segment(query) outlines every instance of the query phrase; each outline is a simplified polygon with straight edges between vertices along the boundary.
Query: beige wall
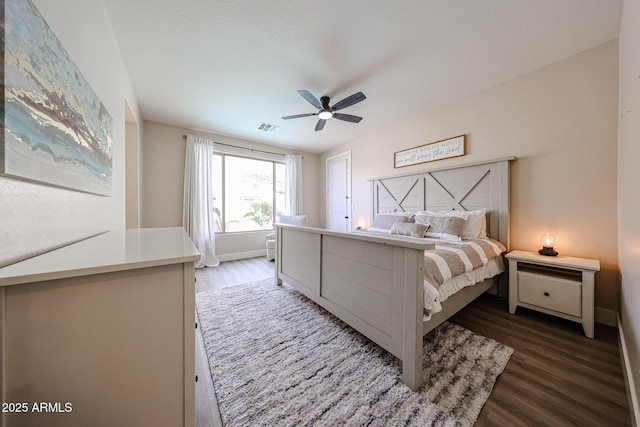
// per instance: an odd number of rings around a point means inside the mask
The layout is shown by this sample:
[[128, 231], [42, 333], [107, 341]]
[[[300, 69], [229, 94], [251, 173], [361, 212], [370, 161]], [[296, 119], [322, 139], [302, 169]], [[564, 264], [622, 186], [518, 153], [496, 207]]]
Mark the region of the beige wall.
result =
[[23, 259], [93, 234], [111, 229], [121, 229], [125, 227], [125, 107], [125, 98], [132, 109], [133, 116], [139, 117], [136, 100], [103, 4], [101, 0], [91, 0], [80, 2], [72, 0], [49, 1], [45, 0], [34, 0], [36, 6], [113, 118], [113, 184], [111, 197], [100, 196], [2, 177], [0, 179], [0, 266]]
[[[441, 109], [417, 116], [390, 128], [344, 145], [323, 154], [320, 162], [323, 166], [326, 157], [348, 149], [352, 151], [353, 223], [369, 219], [370, 188], [367, 179], [511, 156], [519, 158], [512, 164], [511, 199], [511, 249], [536, 250], [540, 247], [540, 235], [547, 230], [556, 235], [556, 247], [562, 254], [600, 259], [602, 270], [597, 276], [595, 305], [617, 311], [620, 282], [617, 251], [617, 114], [618, 92], [618, 42], [612, 41], [480, 93]], [[467, 134], [467, 156], [393, 170], [393, 152], [454, 136]]]
[[126, 211], [126, 229], [134, 229], [139, 227], [139, 189], [140, 185], [139, 180], [139, 152], [138, 127], [135, 122], [126, 122], [125, 127], [125, 145], [126, 169], [125, 173], [126, 181], [126, 195], [125, 199]]
[[[258, 143], [209, 133], [195, 131], [184, 128], [154, 122], [146, 121], [144, 125], [144, 136], [141, 157], [142, 162], [141, 195], [142, 202], [141, 211], [141, 227], [182, 226], [183, 181], [184, 177], [185, 142], [183, 135], [189, 133], [223, 143], [249, 148], [284, 154], [303, 154], [303, 178], [304, 192], [303, 199], [304, 213], [309, 216], [309, 225], [317, 226], [321, 220], [318, 211], [319, 200], [317, 178], [319, 173], [318, 168], [318, 155]], [[216, 236], [216, 253], [222, 260], [253, 255], [258, 255], [265, 250], [265, 236], [272, 232], [250, 232], [242, 233], [220, 234]], [[245, 150], [235, 150], [237, 154], [247, 155], [251, 153]]]
[[640, 28], [637, 24], [640, 20], [640, 3], [635, 0], [624, 0], [623, 15], [620, 34], [620, 74], [619, 165], [619, 247], [622, 278], [620, 320], [625, 339], [630, 371], [627, 373], [635, 389], [636, 423], [640, 423], [638, 403], [637, 399], [640, 392], [640, 227], [638, 221], [640, 217], [640, 193], [639, 189], [640, 175]]

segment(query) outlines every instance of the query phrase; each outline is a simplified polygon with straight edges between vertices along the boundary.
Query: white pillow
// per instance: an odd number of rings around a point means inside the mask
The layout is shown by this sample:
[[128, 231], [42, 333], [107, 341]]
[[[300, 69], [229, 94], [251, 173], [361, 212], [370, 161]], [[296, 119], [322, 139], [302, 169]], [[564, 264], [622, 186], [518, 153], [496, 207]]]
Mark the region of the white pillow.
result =
[[466, 211], [469, 213], [469, 217], [466, 223], [462, 234], [462, 238], [465, 239], [486, 238], [486, 208], [476, 210], [472, 211]]
[[428, 215], [444, 217], [458, 217], [464, 219], [462, 220], [467, 220], [470, 215], [469, 211], [454, 210], [432, 211], [420, 211], [415, 213], [415, 215]]
[[445, 216], [456, 217], [465, 219], [465, 225], [461, 235], [462, 239], [487, 238], [486, 229], [486, 208], [482, 208], [477, 210], [469, 211], [450, 210], [446, 211], [425, 211], [417, 212], [416, 215], [423, 214], [439, 216]]

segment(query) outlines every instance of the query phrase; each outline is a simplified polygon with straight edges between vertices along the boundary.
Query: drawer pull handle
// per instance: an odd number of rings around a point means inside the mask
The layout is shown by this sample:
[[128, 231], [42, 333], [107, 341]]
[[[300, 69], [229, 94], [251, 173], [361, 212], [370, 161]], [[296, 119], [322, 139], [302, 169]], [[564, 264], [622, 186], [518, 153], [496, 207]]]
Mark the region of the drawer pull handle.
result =
[[546, 297], [550, 296], [549, 292], [544, 292], [544, 296], [548, 296]]

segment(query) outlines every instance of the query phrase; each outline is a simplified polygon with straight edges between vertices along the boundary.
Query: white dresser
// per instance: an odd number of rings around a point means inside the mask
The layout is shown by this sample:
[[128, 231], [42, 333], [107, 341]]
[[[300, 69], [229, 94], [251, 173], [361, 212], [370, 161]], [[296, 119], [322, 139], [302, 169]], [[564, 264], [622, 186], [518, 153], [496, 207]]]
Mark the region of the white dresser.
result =
[[594, 335], [594, 282], [595, 272], [600, 271], [600, 264], [598, 260], [562, 256], [544, 256], [536, 253], [523, 251], [512, 251], [505, 256], [509, 261], [509, 313], [514, 314], [518, 305], [570, 320], [582, 323], [585, 335], [591, 339]]
[[109, 232], [0, 269], [1, 394], [7, 410], [2, 413], [2, 426], [25, 425], [68, 426], [73, 425], [114, 426], [194, 426], [195, 363], [194, 302], [195, 260], [199, 258], [198, 252], [182, 228], [159, 228]]

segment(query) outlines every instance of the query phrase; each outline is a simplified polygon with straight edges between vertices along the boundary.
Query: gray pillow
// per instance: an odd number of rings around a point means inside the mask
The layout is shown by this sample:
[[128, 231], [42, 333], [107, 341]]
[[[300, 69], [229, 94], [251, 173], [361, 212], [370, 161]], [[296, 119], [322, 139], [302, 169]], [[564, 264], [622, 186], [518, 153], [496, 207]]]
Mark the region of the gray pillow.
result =
[[455, 241], [461, 241], [461, 235], [466, 221], [462, 218], [447, 216], [425, 215], [416, 215], [415, 219], [416, 223], [424, 224], [429, 226], [429, 228], [425, 233], [425, 237], [432, 237]]
[[430, 227], [428, 225], [416, 223], [405, 223], [397, 222], [392, 225], [390, 232], [392, 234], [402, 235], [415, 237], [419, 238], [423, 238], [426, 230]]
[[378, 214], [374, 219], [373, 223], [371, 224], [370, 229], [381, 230], [385, 230], [389, 231], [394, 223], [406, 223], [410, 222], [410, 218], [406, 216], [402, 215], [384, 214]]

